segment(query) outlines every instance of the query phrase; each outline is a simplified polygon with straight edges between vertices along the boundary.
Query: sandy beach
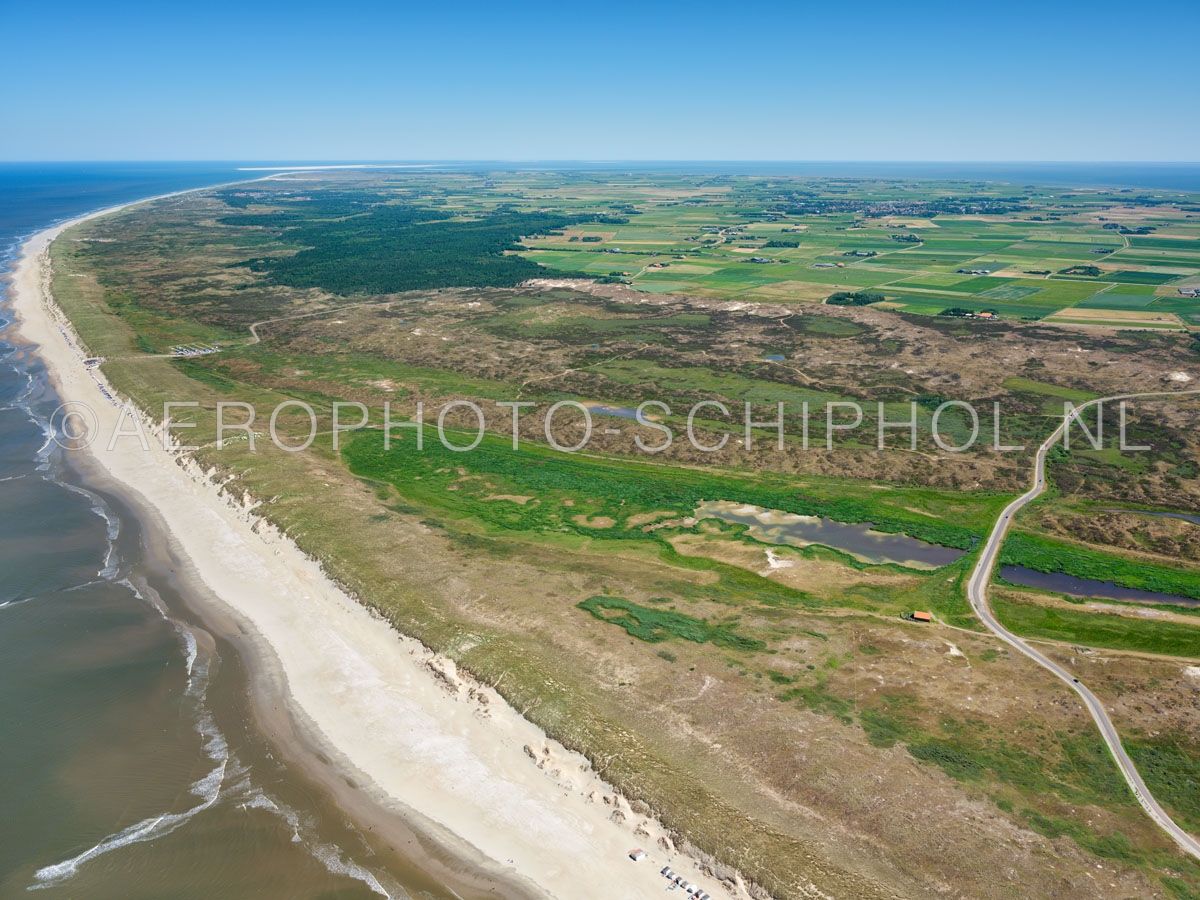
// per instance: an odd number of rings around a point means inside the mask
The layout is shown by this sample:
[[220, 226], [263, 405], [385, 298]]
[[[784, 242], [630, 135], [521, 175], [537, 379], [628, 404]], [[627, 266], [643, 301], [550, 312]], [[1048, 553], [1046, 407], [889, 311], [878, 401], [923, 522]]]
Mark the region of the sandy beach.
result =
[[[462, 879], [497, 894], [581, 898], [659, 896], [669, 885], [659, 870], [666, 865], [715, 897], [748, 896], [705, 873], [700, 862], [676, 850], [660, 824], [636, 812], [577, 755], [550, 740], [491, 689], [459, 674], [451, 662], [401, 634], [347, 595], [287, 539], [254, 513], [252, 505], [231, 500], [182, 454], [165, 449], [149, 421], [149, 449], [133, 436], [107, 446], [124, 412], [100, 371], [83, 365], [87, 354], [51, 297], [48, 246], [71, 222], [40, 232], [24, 244], [12, 286], [19, 333], [38, 348], [63, 402], [85, 403], [95, 414], [102, 439], [86, 451], [85, 468], [96, 468], [140, 510], [148, 528], [161, 529], [176, 563], [204, 588], [199, 599], [213, 617], [233, 623], [253, 677], [257, 708], [265, 718], [280, 717], [267, 731], [305, 744], [299, 755], [326, 769], [313, 773], [342, 798], [349, 814], [379, 831], [400, 820], [481, 874]], [[628, 855], [637, 846], [648, 855], [636, 863]]]

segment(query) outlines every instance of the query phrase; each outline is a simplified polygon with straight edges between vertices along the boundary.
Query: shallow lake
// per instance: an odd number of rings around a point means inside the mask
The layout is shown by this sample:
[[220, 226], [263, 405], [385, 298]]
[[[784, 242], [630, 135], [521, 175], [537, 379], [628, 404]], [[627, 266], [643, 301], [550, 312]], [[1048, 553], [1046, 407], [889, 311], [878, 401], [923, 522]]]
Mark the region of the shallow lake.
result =
[[589, 411], [594, 414], [631, 419], [636, 419], [637, 410], [631, 407], [613, 406], [597, 404], [588, 406]]
[[1020, 566], [1005, 565], [1000, 568], [1000, 577], [1013, 584], [1077, 596], [1146, 603], [1200, 607], [1200, 600], [1188, 597], [1129, 588], [1110, 582], [1075, 577], [1061, 573], [1046, 573]]
[[799, 515], [731, 501], [705, 501], [696, 508], [696, 518], [715, 518], [729, 523], [747, 525], [749, 535], [759, 541], [802, 547], [817, 544], [837, 549], [869, 564], [892, 563], [919, 569], [933, 569], [957, 561], [965, 551], [929, 543], [901, 534], [893, 534], [873, 530], [868, 523], [843, 523], [824, 517]]

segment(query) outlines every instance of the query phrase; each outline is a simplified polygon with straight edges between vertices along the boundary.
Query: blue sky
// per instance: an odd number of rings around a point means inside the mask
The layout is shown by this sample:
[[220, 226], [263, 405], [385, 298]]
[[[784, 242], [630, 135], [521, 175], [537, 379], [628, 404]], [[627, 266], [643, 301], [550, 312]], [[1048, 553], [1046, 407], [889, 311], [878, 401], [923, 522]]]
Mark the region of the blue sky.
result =
[[1194, 2], [988, 3], [891, 0], [886, 3], [580, 3], [263, 3], [5, 3], [0, 73], [10, 87], [6, 97], [0, 160], [196, 159], [381, 160], [423, 159], [1200, 160], [1200, 76], [1192, 44], [1200, 29], [1200, 5]]

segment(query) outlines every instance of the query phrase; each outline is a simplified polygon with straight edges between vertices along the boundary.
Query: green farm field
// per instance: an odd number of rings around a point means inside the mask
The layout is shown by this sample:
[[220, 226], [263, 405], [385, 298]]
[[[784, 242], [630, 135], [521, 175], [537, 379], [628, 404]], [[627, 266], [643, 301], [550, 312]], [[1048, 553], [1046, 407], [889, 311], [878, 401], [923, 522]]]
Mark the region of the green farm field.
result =
[[[1196, 324], [1194, 309], [1181, 310], [1166, 301], [1181, 295], [1170, 287], [1200, 276], [1200, 256], [1186, 255], [1200, 237], [1200, 220], [1185, 210], [1163, 206], [1161, 215], [1122, 222], [1121, 217], [1102, 214], [1117, 198], [1100, 192], [1072, 195], [1066, 201], [1034, 190], [1019, 203], [996, 204], [1003, 213], [985, 216], [942, 213], [924, 219], [924, 209], [883, 186], [855, 185], [863, 196], [858, 212], [840, 213], [843, 203], [828, 198], [823, 204], [839, 212], [824, 212], [819, 190], [793, 213], [779, 194], [763, 196], [762, 188], [734, 183], [729, 188], [692, 198], [686, 205], [674, 199], [634, 205], [640, 214], [627, 223], [606, 227], [600, 240], [582, 244], [576, 234], [527, 240], [522, 255], [548, 268], [591, 276], [613, 274], [638, 289], [737, 299], [787, 300], [790, 291], [797, 301], [811, 300], [820, 289], [873, 288], [899, 309], [930, 316], [951, 307], [993, 312], [1000, 317], [1033, 321], [1074, 306], [1178, 314], [1177, 328]], [[1113, 290], [1125, 285], [1146, 285], [1163, 290], [1145, 304], [1142, 295]], [[1128, 237], [1119, 230], [1170, 229], [1171, 239]], [[1095, 266], [1097, 273], [1081, 276], [1068, 272], [1074, 266]], [[934, 198], [947, 187], [935, 184], [927, 187]], [[976, 202], [989, 202], [984, 191]]]
[[[1198, 375], [1200, 303], [1179, 292], [1200, 280], [1198, 198], [1001, 184], [749, 177], [728, 174], [441, 171], [403, 174], [333, 173], [216, 189], [94, 220], [54, 243], [55, 295], [116, 389], [156, 417], [164, 399], [191, 397], [197, 462], [214, 472], [380, 615], [486, 682], [699, 849], [736, 866], [775, 897], [806, 897], [809, 885], [842, 896], [930, 895], [953, 883], [968, 897], [994, 894], [993, 871], [1037, 872], [1070, 896], [1103, 875], [1129, 897], [1200, 890], [1200, 872], [1142, 815], [1081, 707], [982, 626], [967, 601], [964, 584], [999, 511], [1028, 484], [1033, 448], [1057, 425], [1065, 403], [1184, 385]], [[1175, 398], [1104, 412], [1100, 446], [1078, 442], [1051, 457], [1052, 491], [1023, 512], [1003, 551], [1004, 564], [1200, 599], [1200, 525], [1158, 514], [1200, 510], [1200, 455], [1195, 404]], [[1069, 666], [1078, 655], [1166, 807], [1181, 817], [1196, 817], [1196, 715], [1188, 666], [1200, 665], [1200, 615], [1177, 608], [1066, 596], [995, 582], [999, 618]], [[284, 400], [309, 402], [319, 422], [312, 447], [303, 454], [217, 441], [216, 405], [235, 398], [265, 409]], [[334, 442], [334, 403], [368, 406], [368, 422]], [[971, 405], [980, 427], [969, 451], [948, 451], [931, 432], [961, 444], [972, 435], [970, 416], [946, 402]], [[861, 423], [825, 414], [826, 404], [860, 404]], [[308, 422], [288, 414], [278, 424], [297, 443]], [[216, 352], [181, 358], [171, 348], [200, 341]], [[474, 419], [455, 403], [468, 399], [484, 409], [477, 444]], [[1118, 447], [1122, 427], [1148, 454]], [[568, 453], [585, 426], [594, 426], [586, 449]], [[499, 402], [530, 403], [518, 422]], [[666, 429], [671, 446], [645, 451]], [[976, 809], [970, 830], [955, 816]]]

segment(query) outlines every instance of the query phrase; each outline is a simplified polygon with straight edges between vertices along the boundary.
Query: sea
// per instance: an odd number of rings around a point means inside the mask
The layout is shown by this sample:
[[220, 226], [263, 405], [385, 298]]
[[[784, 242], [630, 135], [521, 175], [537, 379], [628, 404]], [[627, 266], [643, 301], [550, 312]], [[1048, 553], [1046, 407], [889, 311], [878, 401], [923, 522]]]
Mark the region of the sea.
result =
[[[89, 482], [53, 439], [50, 417], [58, 402], [38, 356], [11, 334], [6, 284], [0, 327], [0, 897], [127, 898], [321, 898], [457, 896], [422, 863], [428, 849], [389, 846], [355, 822], [256, 725], [248, 688], [250, 673], [233, 646], [191, 612], [179, 583], [151, 560], [144, 526], [121, 500]], [[0, 277], [8, 272], [24, 237], [85, 212], [132, 200], [251, 177], [240, 163], [0, 163]], [[1137, 165], [733, 163], [467, 163], [434, 163], [437, 169], [533, 168], [688, 169], [737, 173], [913, 178], [992, 178], [1019, 184], [1120, 185], [1167, 190], [1200, 190], [1200, 165]]]
[[[160, 566], [151, 566], [143, 526], [120, 499], [88, 483], [53, 439], [49, 418], [58, 402], [39, 359], [11, 333], [7, 285], [0, 311], [0, 898], [340, 898], [457, 896], [420, 864], [424, 850], [389, 847], [354, 822], [255, 726], [246, 667], [233, 648], [189, 611], [181, 586]], [[133, 199], [245, 178], [236, 165], [198, 164], [0, 165], [0, 245], [7, 274], [23, 237], [64, 219]]]

